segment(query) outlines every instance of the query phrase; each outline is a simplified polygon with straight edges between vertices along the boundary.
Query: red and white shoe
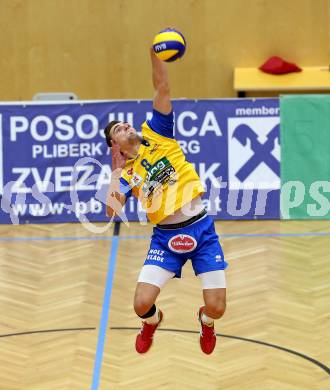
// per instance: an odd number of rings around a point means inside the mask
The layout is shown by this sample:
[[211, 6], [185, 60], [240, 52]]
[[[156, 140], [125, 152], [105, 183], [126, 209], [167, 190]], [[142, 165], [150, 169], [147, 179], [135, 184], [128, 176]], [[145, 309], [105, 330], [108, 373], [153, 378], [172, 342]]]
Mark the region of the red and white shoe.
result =
[[200, 338], [200, 346], [202, 351], [206, 354], [211, 354], [213, 351], [215, 347], [216, 343], [216, 335], [214, 331], [214, 323], [211, 327], [203, 323], [201, 319], [201, 318], [204, 306], [199, 309], [198, 318], [201, 325]]
[[142, 323], [142, 327], [139, 334], [138, 334], [136, 338], [136, 342], [135, 346], [138, 353], [146, 353], [150, 348], [152, 344], [153, 340], [153, 336], [158, 326], [159, 326], [163, 319], [163, 314], [161, 310], [159, 310], [159, 322], [156, 324], [149, 324], [144, 321]]

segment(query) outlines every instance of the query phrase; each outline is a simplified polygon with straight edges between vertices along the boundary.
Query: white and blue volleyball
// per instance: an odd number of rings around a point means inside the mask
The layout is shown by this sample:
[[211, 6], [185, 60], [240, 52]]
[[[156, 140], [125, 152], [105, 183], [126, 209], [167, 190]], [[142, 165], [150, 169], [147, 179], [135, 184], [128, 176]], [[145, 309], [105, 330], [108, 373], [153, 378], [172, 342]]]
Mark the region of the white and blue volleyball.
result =
[[159, 59], [163, 61], [170, 62], [174, 61], [180, 58], [184, 55], [186, 47], [186, 42], [184, 37], [182, 33], [178, 31], [173, 28], [166, 28], [158, 33], [155, 37], [153, 43], [153, 48], [156, 55]]

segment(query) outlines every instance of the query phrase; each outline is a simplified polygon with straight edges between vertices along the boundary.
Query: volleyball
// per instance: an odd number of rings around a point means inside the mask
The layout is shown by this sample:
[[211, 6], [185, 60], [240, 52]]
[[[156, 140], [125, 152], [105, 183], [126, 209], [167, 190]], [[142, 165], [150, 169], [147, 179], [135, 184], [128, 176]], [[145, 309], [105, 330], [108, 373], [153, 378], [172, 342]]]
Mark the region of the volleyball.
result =
[[159, 59], [163, 61], [170, 62], [174, 61], [180, 58], [184, 55], [186, 47], [186, 42], [184, 37], [182, 33], [178, 31], [173, 28], [167, 28], [160, 31], [155, 37], [153, 41], [153, 49], [156, 55]]

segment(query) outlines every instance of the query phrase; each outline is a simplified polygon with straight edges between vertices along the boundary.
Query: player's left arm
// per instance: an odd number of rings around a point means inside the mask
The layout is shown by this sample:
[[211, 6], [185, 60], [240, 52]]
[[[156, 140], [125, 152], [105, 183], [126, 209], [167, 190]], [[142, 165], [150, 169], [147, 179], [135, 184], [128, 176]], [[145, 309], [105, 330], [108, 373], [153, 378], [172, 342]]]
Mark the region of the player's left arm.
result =
[[150, 51], [152, 67], [152, 78], [155, 91], [153, 102], [153, 115], [151, 119], [146, 122], [152, 130], [160, 135], [170, 139], [174, 139], [174, 119], [171, 100], [170, 99], [170, 93], [169, 78], [166, 63], [157, 58], [152, 47]]
[[170, 87], [167, 66], [165, 62], [157, 58], [152, 47], [151, 46], [150, 51], [152, 67], [152, 79], [155, 92], [153, 102], [153, 108], [162, 114], [170, 114], [172, 111], [172, 106], [170, 98]]

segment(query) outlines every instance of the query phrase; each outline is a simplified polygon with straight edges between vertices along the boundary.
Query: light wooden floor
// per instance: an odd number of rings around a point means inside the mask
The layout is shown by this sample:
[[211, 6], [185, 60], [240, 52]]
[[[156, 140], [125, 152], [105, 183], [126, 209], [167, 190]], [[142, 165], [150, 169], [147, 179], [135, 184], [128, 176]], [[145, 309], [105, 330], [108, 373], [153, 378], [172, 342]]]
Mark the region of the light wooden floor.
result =
[[[0, 390], [79, 390], [90, 389], [110, 250], [112, 229], [107, 234], [109, 238], [92, 235], [79, 224], [56, 225], [0, 226]], [[227, 272], [228, 292], [228, 307], [224, 318], [216, 323], [217, 333], [270, 343], [295, 351], [328, 365], [330, 360], [330, 234], [321, 236], [322, 232], [330, 232], [330, 221], [301, 222], [257, 221], [253, 222], [217, 222], [217, 232], [224, 235], [222, 242], [226, 257], [230, 265]], [[323, 368], [300, 356], [268, 346], [233, 338], [219, 337], [215, 353], [208, 357], [199, 350], [197, 333], [180, 332], [180, 330], [199, 331], [195, 313], [202, 303], [200, 286], [187, 262], [181, 280], [172, 280], [162, 293], [158, 303], [166, 315], [162, 328], [157, 332], [152, 350], [143, 357], [135, 353], [134, 346], [136, 330], [110, 329], [107, 334], [100, 386], [100, 390], [160, 390], [293, 389], [330, 389], [329, 377]], [[132, 306], [135, 283], [149, 243], [150, 227], [132, 224], [129, 228], [122, 226], [110, 312], [109, 327], [139, 327], [140, 322], [135, 315]], [[285, 233], [318, 233], [314, 236], [289, 235]], [[281, 233], [282, 236], [257, 236], [268, 233]], [[34, 331], [38, 333], [12, 335]]]

